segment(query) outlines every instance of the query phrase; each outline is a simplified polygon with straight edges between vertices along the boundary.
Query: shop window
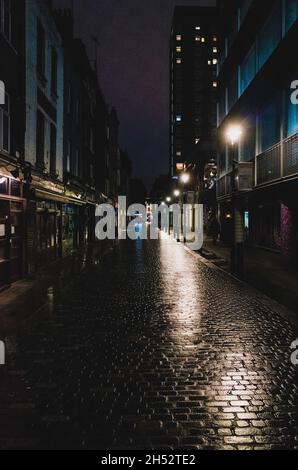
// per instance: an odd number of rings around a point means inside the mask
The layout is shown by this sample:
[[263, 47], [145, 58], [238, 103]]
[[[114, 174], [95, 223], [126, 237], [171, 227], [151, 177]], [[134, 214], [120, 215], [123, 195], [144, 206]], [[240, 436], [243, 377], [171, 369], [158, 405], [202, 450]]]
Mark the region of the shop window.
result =
[[278, 44], [281, 39], [282, 30], [281, 11], [281, 3], [279, 0], [275, 2], [273, 10], [264, 26], [259, 35], [259, 39], [258, 44], [259, 44], [258, 55], [258, 68], [261, 68], [269, 58], [276, 48]]

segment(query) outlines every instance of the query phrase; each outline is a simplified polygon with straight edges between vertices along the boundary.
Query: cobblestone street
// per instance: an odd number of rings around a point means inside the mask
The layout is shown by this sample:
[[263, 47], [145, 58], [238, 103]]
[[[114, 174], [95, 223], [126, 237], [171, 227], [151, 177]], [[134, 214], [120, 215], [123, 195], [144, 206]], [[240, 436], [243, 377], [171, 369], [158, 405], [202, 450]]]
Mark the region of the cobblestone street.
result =
[[181, 245], [169, 240], [123, 242], [99, 264], [87, 269], [61, 292], [50, 293], [42, 320], [24, 338], [9, 338], [6, 370], [0, 371], [0, 449], [285, 449], [298, 449], [298, 368], [290, 363], [290, 345], [298, 336], [298, 328], [280, 314], [278, 305], [268, 301], [256, 292], [203, 262]]

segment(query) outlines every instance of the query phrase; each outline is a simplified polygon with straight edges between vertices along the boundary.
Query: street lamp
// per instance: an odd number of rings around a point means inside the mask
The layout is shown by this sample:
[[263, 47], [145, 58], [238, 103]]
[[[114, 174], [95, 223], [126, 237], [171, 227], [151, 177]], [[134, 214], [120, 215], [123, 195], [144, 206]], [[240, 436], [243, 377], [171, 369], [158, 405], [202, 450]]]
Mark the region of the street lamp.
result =
[[190, 179], [190, 175], [187, 173], [183, 173], [180, 178], [183, 184], [187, 184], [188, 183]]
[[167, 197], [166, 200], [169, 204], [171, 201], [171, 197]]
[[226, 138], [231, 147], [232, 159], [232, 173], [231, 177], [232, 195], [232, 207], [234, 215], [232, 222], [233, 224], [231, 259], [231, 273], [241, 278], [243, 277], [244, 244], [244, 219], [243, 210], [241, 202], [237, 197], [236, 176], [236, 166], [238, 163], [238, 154], [236, 154], [236, 145], [239, 146], [243, 133], [242, 125], [237, 124], [229, 126], [226, 132]]
[[232, 125], [227, 129], [226, 133], [226, 137], [229, 143], [233, 146], [238, 143], [239, 143], [241, 138], [243, 134], [243, 130], [241, 126], [239, 125]]
[[180, 195], [180, 192], [177, 188], [174, 192], [174, 195], [177, 199]]

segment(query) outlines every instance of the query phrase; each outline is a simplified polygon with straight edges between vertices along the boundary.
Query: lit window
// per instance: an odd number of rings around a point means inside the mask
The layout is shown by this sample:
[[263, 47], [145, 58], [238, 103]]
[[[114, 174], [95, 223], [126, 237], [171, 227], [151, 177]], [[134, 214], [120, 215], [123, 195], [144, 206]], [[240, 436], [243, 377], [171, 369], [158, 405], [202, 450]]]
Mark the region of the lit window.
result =
[[213, 36], [213, 41], [216, 42], [217, 42], [217, 36]]
[[197, 26], [195, 27], [196, 31], [198, 31], [202, 28], [199, 26]]
[[199, 36], [195, 36], [195, 40], [196, 42], [200, 42], [201, 41], [201, 37]]
[[216, 88], [217, 88], [217, 81], [213, 81], [213, 87]]
[[177, 151], [176, 154], [176, 156], [181, 156], [182, 155], [181, 151]]
[[216, 65], [217, 63], [217, 59], [213, 59], [213, 62], [212, 60], [213, 65]]
[[202, 37], [201, 40], [202, 43], [205, 43], [205, 37]]
[[208, 60], [208, 65], [211, 65], [212, 63], [212, 61], [210, 60]]
[[182, 116], [181, 115], [177, 115], [176, 118], [176, 122], [181, 122], [182, 120]]
[[218, 51], [217, 47], [213, 47], [213, 53], [217, 53]]
[[177, 41], [181, 41], [182, 38], [181, 35], [176, 35], [176, 39]]
[[177, 46], [176, 48], [176, 52], [178, 52], [178, 53], [182, 51], [182, 50], [181, 46]]
[[195, 145], [196, 145], [200, 142], [200, 138], [196, 138], [195, 141]]
[[177, 163], [176, 166], [176, 170], [179, 171], [184, 171], [184, 164], [182, 163]]
[[181, 58], [177, 58], [176, 61], [177, 64], [181, 64], [182, 62]]

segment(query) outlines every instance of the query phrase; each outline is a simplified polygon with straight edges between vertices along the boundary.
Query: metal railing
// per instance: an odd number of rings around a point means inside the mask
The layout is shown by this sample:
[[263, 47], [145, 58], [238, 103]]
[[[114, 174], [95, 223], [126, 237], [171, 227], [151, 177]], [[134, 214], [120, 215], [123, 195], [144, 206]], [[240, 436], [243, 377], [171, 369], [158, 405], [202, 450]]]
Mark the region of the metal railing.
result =
[[256, 185], [259, 185], [267, 183], [286, 177], [293, 176], [298, 173], [298, 133], [285, 139], [277, 144], [256, 157]]

